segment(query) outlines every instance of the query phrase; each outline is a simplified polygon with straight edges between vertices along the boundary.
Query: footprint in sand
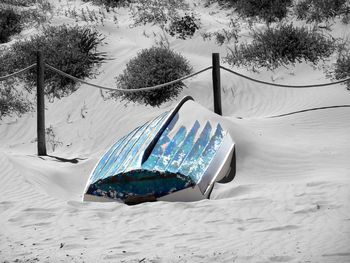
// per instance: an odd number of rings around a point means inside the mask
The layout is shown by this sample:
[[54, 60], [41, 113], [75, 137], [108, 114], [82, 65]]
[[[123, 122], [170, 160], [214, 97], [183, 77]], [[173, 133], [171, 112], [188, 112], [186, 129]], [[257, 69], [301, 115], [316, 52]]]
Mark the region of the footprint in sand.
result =
[[292, 213], [296, 214], [304, 214], [317, 212], [320, 208], [318, 205], [315, 205], [311, 206], [307, 206], [303, 208], [296, 210]]
[[22, 225], [21, 228], [34, 227], [41, 227], [48, 226], [52, 224], [52, 222], [37, 222], [39, 223], [30, 224]]
[[279, 231], [292, 230], [297, 229], [300, 227], [296, 225], [284, 225], [286, 226], [282, 226], [270, 228], [258, 231], [259, 232], [274, 231]]
[[13, 202], [7, 201], [3, 201], [1, 202], [0, 203], [0, 213], [4, 212], [5, 211], [11, 207], [13, 206]]
[[271, 257], [268, 259], [272, 262], [288, 262], [294, 259], [293, 257], [287, 256], [274, 256], [272, 257]]
[[[338, 256], [343, 257], [350, 257], [350, 252], [337, 252], [339, 253], [334, 253], [322, 254], [323, 257], [340, 257]], [[344, 260], [343, 262], [345, 262]]]

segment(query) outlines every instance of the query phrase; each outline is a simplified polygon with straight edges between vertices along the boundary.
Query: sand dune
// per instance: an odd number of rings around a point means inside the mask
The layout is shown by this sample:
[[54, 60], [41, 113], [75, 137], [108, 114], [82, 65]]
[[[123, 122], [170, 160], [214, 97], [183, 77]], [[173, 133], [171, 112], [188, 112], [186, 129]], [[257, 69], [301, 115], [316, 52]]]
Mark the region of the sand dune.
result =
[[[237, 177], [229, 184], [216, 184], [210, 200], [190, 203], [169, 203], [165, 202], [147, 203], [131, 207], [116, 203], [81, 203], [81, 196], [88, 176], [101, 154], [117, 139], [145, 121], [172, 107], [176, 101], [154, 108], [102, 99], [100, 91], [83, 85], [71, 96], [47, 105], [47, 127], [51, 126], [55, 135], [48, 144], [50, 155], [66, 158], [79, 158], [77, 163], [61, 162], [52, 157], [36, 157], [35, 113], [30, 113], [20, 118], [8, 118], [0, 122], [0, 260], [12, 262], [103, 262], [350, 262], [350, 121], [350, 93], [342, 86], [307, 89], [286, 89], [259, 85], [222, 72], [224, 123], [236, 143], [237, 161]], [[100, 75], [93, 82], [108, 86], [114, 86], [114, 77], [123, 70], [126, 62], [142, 48], [152, 46], [154, 39], [142, 36], [143, 28], [129, 29], [125, 20], [118, 28], [110, 22], [101, 28], [110, 43], [102, 48], [110, 54], [115, 54], [115, 59], [105, 64]], [[299, 84], [326, 82], [321, 72], [302, 64], [296, 66], [293, 72], [283, 69], [274, 73], [261, 71], [258, 75], [238, 69], [257, 78], [278, 83]], [[197, 70], [210, 65], [212, 52], [223, 51], [211, 42], [203, 42], [200, 36], [188, 42], [173, 40], [170, 45], [186, 55]], [[209, 110], [213, 110], [210, 71], [185, 82], [187, 87], [180, 96], [189, 95]], [[217, 22], [208, 18], [210, 26], [218, 26]]]

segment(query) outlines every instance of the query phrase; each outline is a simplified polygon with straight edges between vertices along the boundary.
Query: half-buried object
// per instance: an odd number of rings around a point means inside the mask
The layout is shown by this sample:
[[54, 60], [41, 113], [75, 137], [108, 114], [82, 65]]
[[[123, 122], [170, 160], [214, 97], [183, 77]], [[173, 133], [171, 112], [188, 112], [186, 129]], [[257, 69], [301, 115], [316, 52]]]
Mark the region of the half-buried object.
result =
[[226, 182], [232, 180], [235, 174], [235, 162], [234, 143], [227, 131], [223, 129], [218, 121], [221, 117], [208, 111], [193, 101], [191, 97], [186, 97], [171, 111], [165, 113], [137, 128], [116, 142], [104, 155], [96, 165], [89, 179], [84, 192], [83, 201], [117, 201], [129, 204], [135, 204], [143, 202], [160, 200], [167, 201], [194, 201], [209, 198], [215, 182]]

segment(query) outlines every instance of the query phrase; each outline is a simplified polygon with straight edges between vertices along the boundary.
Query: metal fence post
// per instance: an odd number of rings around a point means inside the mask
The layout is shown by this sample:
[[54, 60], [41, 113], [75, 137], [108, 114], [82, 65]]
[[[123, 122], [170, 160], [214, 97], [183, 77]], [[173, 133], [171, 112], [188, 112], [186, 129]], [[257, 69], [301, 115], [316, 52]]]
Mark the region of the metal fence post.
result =
[[213, 65], [212, 72], [213, 86], [214, 108], [214, 112], [217, 114], [222, 115], [221, 96], [221, 89], [220, 70], [220, 54], [218, 53], [213, 53], [212, 56], [212, 67]]
[[38, 51], [36, 55], [37, 55], [37, 143], [38, 155], [41, 156], [47, 155], [46, 147], [45, 134], [45, 103], [44, 98], [44, 66], [45, 68], [43, 55], [41, 51]]

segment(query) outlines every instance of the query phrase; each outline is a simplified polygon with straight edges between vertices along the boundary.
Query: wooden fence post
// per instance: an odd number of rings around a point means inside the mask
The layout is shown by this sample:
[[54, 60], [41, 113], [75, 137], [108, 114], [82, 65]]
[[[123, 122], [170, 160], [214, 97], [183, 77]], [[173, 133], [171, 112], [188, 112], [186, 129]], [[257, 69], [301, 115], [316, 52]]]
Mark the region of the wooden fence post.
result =
[[221, 96], [221, 89], [220, 70], [220, 54], [218, 53], [213, 53], [212, 56], [212, 67], [213, 65], [212, 72], [213, 87], [214, 107], [214, 112], [217, 114], [222, 115]]
[[43, 156], [47, 155], [46, 149], [45, 132], [45, 117], [44, 84], [44, 66], [45, 68], [43, 55], [41, 51], [38, 51], [37, 54], [37, 144], [38, 154], [39, 156]]

